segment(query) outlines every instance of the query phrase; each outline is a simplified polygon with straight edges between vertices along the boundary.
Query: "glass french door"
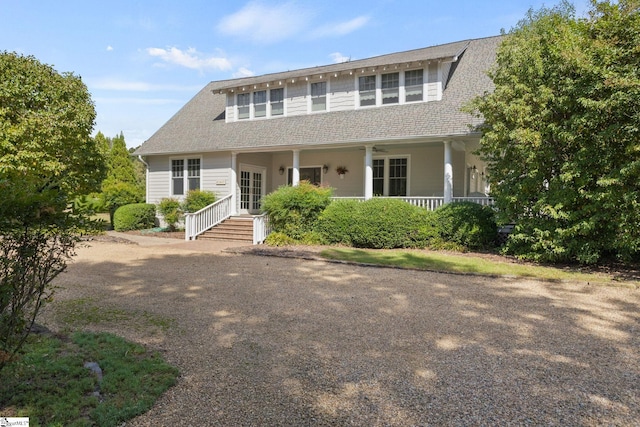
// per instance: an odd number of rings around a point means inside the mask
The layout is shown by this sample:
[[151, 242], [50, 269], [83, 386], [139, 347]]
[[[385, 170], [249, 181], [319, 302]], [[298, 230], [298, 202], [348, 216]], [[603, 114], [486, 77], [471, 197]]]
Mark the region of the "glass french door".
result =
[[265, 185], [264, 181], [265, 175], [265, 169], [246, 165], [242, 165], [240, 172], [240, 214], [259, 214], [261, 200], [264, 195], [264, 189]]

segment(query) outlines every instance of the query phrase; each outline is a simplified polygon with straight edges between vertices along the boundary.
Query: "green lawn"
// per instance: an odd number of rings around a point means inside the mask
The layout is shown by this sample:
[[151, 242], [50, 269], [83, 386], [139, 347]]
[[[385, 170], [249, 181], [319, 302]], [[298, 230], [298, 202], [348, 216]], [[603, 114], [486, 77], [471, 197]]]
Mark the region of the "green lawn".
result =
[[[0, 373], [0, 415], [12, 417], [29, 417], [31, 426], [119, 426], [125, 421], [148, 410], [162, 393], [175, 383], [178, 373], [177, 369], [167, 364], [155, 353], [147, 351], [144, 347], [127, 341], [114, 335], [103, 333], [98, 334], [78, 332], [68, 337], [54, 336], [46, 334], [31, 334], [17, 360], [7, 365]], [[96, 362], [104, 375], [99, 382], [97, 375], [85, 366], [86, 362]]]
[[321, 251], [321, 256], [330, 259], [378, 265], [424, 270], [494, 276], [526, 277], [548, 280], [582, 282], [623, 285], [635, 288], [640, 287], [640, 281], [637, 277], [632, 279], [622, 278], [620, 274], [588, 272], [581, 271], [577, 268], [563, 268], [520, 263], [506, 259], [503, 261], [472, 254], [459, 254], [413, 250], [367, 250], [348, 248], [329, 248]]

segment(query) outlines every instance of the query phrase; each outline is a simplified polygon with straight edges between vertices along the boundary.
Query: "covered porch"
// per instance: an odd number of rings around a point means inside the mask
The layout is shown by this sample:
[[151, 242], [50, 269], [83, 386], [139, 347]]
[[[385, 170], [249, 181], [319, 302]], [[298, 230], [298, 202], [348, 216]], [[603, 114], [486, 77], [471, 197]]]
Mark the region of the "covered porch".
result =
[[227, 218], [239, 215], [250, 215], [254, 216], [255, 243], [260, 243], [269, 232], [267, 218], [261, 215], [261, 201], [264, 196], [283, 185], [297, 185], [303, 180], [334, 189], [334, 199], [352, 199], [365, 201], [374, 197], [394, 198], [429, 210], [433, 210], [447, 203], [467, 201], [490, 206], [493, 202], [488, 193], [485, 164], [473, 153], [477, 148], [477, 139], [448, 140], [392, 143], [373, 143], [335, 147], [292, 148], [288, 150], [257, 152], [232, 152], [230, 156], [229, 180], [231, 184], [230, 192], [209, 209], [186, 217], [186, 238], [189, 240]]

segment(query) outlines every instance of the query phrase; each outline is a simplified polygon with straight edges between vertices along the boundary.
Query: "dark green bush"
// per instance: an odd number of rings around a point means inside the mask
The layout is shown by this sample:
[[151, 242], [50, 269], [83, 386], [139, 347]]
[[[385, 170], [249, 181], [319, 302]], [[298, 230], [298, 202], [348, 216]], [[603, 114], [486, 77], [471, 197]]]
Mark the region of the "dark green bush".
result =
[[196, 212], [215, 202], [216, 200], [216, 196], [213, 192], [205, 190], [198, 190], [189, 190], [186, 195], [184, 202], [182, 204], [182, 211], [190, 213]]
[[417, 247], [424, 247], [432, 236], [432, 230], [429, 219], [430, 213], [424, 209], [409, 204], [403, 201], [396, 199], [373, 198], [359, 204], [352, 220], [351, 235], [351, 242], [354, 247], [381, 249]]
[[343, 199], [341, 200], [336, 200], [329, 204], [325, 210], [319, 216], [315, 227], [316, 231], [320, 233], [323, 241], [329, 244], [335, 244], [352, 245], [351, 237], [353, 224], [359, 205], [363, 202], [351, 199]]
[[489, 207], [470, 202], [458, 202], [444, 205], [437, 209], [433, 213], [433, 219], [439, 236], [442, 241], [459, 245], [469, 249], [479, 249], [493, 246], [497, 237], [497, 227], [495, 217], [495, 212]]
[[304, 234], [312, 231], [318, 217], [331, 201], [332, 189], [325, 187], [318, 187], [311, 184], [307, 181], [303, 181], [297, 186], [281, 186], [274, 192], [264, 197], [262, 204], [262, 209], [269, 217], [273, 232], [280, 232], [296, 240], [300, 240]]
[[181, 220], [182, 216], [181, 205], [180, 201], [174, 198], [163, 198], [158, 205], [157, 208], [158, 213], [161, 215], [171, 230], [175, 230], [177, 223]]
[[154, 227], [156, 209], [155, 205], [143, 203], [139, 203], [137, 204], [131, 204], [122, 206], [117, 209], [114, 214], [114, 229], [117, 231], [121, 231], [147, 229]]

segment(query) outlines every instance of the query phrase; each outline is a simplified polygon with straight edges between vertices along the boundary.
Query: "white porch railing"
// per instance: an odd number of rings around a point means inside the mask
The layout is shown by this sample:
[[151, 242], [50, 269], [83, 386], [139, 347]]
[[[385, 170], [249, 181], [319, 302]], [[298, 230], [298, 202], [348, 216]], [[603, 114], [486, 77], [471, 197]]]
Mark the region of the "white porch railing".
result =
[[232, 210], [231, 202], [232, 198], [231, 193], [221, 199], [206, 207], [194, 213], [185, 213], [185, 240], [192, 240], [210, 228], [218, 224], [231, 216]]
[[[382, 197], [380, 198], [397, 199], [407, 202], [412, 205], [424, 208], [428, 210], [434, 210], [445, 204], [444, 197], [435, 196], [433, 197], [407, 196], [399, 196], [395, 197]], [[492, 197], [479, 197], [475, 196], [473, 197], [454, 197], [452, 202], [470, 202], [477, 203], [484, 206], [488, 206], [493, 205], [494, 201]], [[365, 197], [333, 197], [334, 200], [347, 199], [362, 201], [364, 201]]]
[[265, 214], [253, 217], [253, 245], [262, 244], [271, 231], [271, 225], [270, 227], [268, 216]]

